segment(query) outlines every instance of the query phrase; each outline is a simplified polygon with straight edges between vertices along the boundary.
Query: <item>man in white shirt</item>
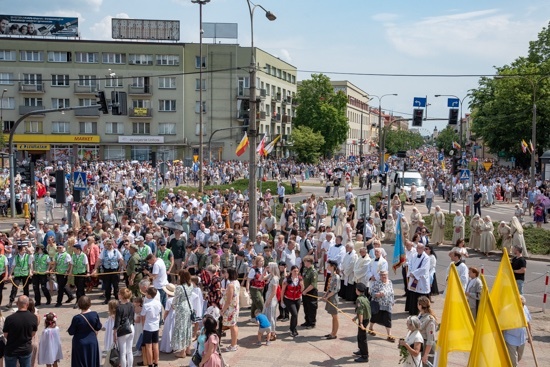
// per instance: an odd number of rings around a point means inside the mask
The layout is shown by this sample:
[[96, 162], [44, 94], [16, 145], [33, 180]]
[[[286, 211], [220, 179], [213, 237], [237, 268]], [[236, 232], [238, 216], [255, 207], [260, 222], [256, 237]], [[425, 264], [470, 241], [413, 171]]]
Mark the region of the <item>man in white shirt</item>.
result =
[[417, 252], [416, 257], [413, 257], [409, 265], [409, 273], [407, 299], [405, 310], [409, 312], [409, 315], [418, 315], [418, 311], [417, 302], [419, 297], [424, 296], [428, 297], [431, 289], [429, 280], [430, 264], [430, 260], [424, 249], [424, 244], [418, 243], [416, 248]]
[[374, 258], [369, 264], [367, 275], [369, 282], [368, 287], [370, 288], [373, 281], [380, 280], [380, 271], [388, 271], [388, 262], [382, 256], [382, 248], [374, 248]]
[[161, 303], [164, 309], [166, 305], [166, 293], [163, 288], [164, 286], [168, 284], [166, 266], [162, 259], [157, 258], [155, 254], [149, 254], [146, 259], [147, 263], [152, 266], [152, 270], [150, 271], [146, 269], [144, 270], [144, 274], [151, 276], [153, 279], [153, 287], [160, 293]]
[[100, 265], [103, 269], [101, 278], [105, 285], [105, 301], [102, 303], [107, 305], [111, 298], [111, 288], [113, 291], [113, 295], [115, 299], [118, 297], [119, 285], [119, 269], [122, 269], [124, 262], [122, 255], [114, 246], [114, 241], [108, 238], [104, 243], [104, 249], [99, 254], [99, 261], [96, 262], [94, 272], [97, 275]]
[[[327, 262], [330, 260], [334, 261], [338, 264], [338, 268], [342, 271], [342, 264], [344, 257], [346, 253], [346, 249], [342, 242], [343, 239], [342, 236], [336, 236], [336, 240], [334, 245], [330, 247], [327, 253]], [[328, 283], [328, 279], [331, 274], [327, 271], [325, 282], [325, 292], [327, 291], [329, 282]], [[325, 268], [326, 270], [326, 263]]]
[[144, 360], [151, 362], [149, 365], [158, 366], [159, 354], [159, 332], [162, 307], [161, 303], [156, 298], [158, 291], [155, 287], [149, 287], [146, 291], [146, 297], [148, 302], [144, 302], [141, 313], [144, 318], [143, 329], [143, 343], [145, 352], [144, 356]]
[[286, 248], [283, 250], [280, 261], [287, 263], [286, 264], [287, 270], [290, 272], [291, 267], [295, 265], [296, 265], [296, 256], [295, 252], [296, 244], [294, 240], [289, 240]]
[[[455, 264], [459, 277], [463, 289], [465, 289], [469, 279], [469, 271], [468, 267], [462, 260], [462, 254], [455, 250], [451, 250], [449, 253], [449, 256], [453, 264]], [[448, 279], [450, 268], [450, 264], [447, 270], [447, 279]]]
[[318, 204], [317, 202], [316, 213], [316, 223], [315, 228], [319, 228], [319, 223], [323, 224], [327, 214], [328, 214], [328, 209], [327, 204], [324, 200], [322, 196], [320, 196]]
[[343, 269], [341, 278], [343, 287], [341, 285], [341, 290], [342, 297], [348, 301], [354, 302], [357, 297], [355, 290], [355, 277], [354, 272], [355, 264], [358, 258], [354, 248], [354, 243], [349, 241], [346, 245], [346, 253], [343, 259], [342, 267]]
[[369, 264], [371, 263], [371, 259], [367, 253], [367, 249], [363, 247], [359, 249], [359, 255], [356, 261], [354, 266], [354, 270], [355, 284], [360, 283], [368, 287], [368, 276]]

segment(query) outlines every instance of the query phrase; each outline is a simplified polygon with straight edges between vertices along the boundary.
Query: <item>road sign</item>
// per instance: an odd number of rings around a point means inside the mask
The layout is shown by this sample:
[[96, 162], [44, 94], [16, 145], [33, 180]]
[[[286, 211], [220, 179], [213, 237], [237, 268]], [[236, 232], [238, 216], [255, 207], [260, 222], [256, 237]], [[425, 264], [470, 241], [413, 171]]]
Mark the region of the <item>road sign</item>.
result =
[[444, 159], [444, 154], [440, 152], [438, 156], [438, 160], [441, 161], [445, 160]]
[[413, 103], [413, 107], [426, 107], [427, 103], [427, 98], [425, 97], [414, 97]]
[[370, 214], [370, 194], [365, 194], [361, 195], [357, 195], [357, 205], [359, 218], [367, 218]]
[[470, 178], [470, 171], [469, 169], [465, 169], [460, 171], [460, 180], [469, 180]]
[[465, 160], [464, 158], [460, 160], [459, 163], [461, 166], [467, 166], [468, 162], [466, 158]]
[[457, 98], [448, 98], [448, 107], [450, 108], [454, 108], [459, 107], [460, 103], [460, 100]]
[[85, 172], [74, 172], [73, 177], [73, 183], [74, 181], [73, 189], [76, 190], [85, 191], [87, 187], [86, 182], [86, 176]]

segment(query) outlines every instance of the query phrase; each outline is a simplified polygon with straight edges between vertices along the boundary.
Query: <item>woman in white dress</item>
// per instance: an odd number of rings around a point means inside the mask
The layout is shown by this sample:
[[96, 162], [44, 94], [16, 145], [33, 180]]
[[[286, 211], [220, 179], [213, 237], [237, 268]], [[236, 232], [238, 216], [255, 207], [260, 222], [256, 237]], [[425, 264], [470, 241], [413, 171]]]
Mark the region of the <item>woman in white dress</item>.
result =
[[480, 247], [481, 235], [481, 222], [482, 224], [479, 214], [475, 214], [472, 218], [470, 222], [470, 232], [469, 247], [475, 251], [479, 251]]
[[440, 206], [436, 206], [434, 215], [432, 233], [432, 241], [437, 245], [442, 244], [444, 240], [445, 217], [441, 210]]
[[342, 235], [343, 235], [346, 221], [347, 213], [346, 206], [345, 208], [345, 203], [342, 202], [336, 212], [337, 218], [336, 226], [334, 231], [335, 235], [335, 236]]
[[480, 248], [481, 252], [488, 256], [489, 252], [495, 249], [496, 241], [493, 233], [494, 227], [490, 217], [489, 216], [485, 216], [481, 225], [481, 229], [482, 231], [481, 235]]
[[376, 236], [377, 234], [378, 238], [382, 240], [384, 238], [384, 234], [382, 231], [382, 220], [381, 220], [379, 212], [375, 211], [374, 214], [373, 219], [373, 223], [375, 227], [376, 231]]
[[344, 245], [352, 241], [352, 231], [353, 233], [352, 224], [351, 226], [352, 221], [351, 217], [346, 217], [346, 222], [342, 236], [342, 242]]
[[159, 344], [159, 351], [165, 353], [172, 353], [173, 350], [171, 346], [171, 342], [174, 324], [174, 310], [172, 307], [172, 303], [174, 298], [175, 284], [168, 284], [162, 288], [166, 293], [168, 297], [166, 301], [166, 305], [164, 315], [164, 325], [161, 340]]
[[511, 253], [512, 240], [511, 229], [504, 221], [501, 221], [497, 229], [498, 236], [502, 239], [502, 251], [505, 252]]
[[460, 210], [455, 211], [455, 217], [453, 220], [453, 235], [452, 240], [451, 240], [453, 244], [456, 244], [457, 240], [462, 239], [465, 237], [465, 219]]
[[403, 366], [408, 367], [416, 367], [421, 366], [421, 352], [424, 340], [420, 332], [420, 328], [421, 324], [419, 318], [416, 316], [409, 316], [407, 319], [407, 327], [409, 331], [405, 339], [400, 339], [399, 345], [406, 348], [409, 354], [403, 365]]
[[396, 227], [395, 229], [396, 224], [394, 218], [392, 214], [388, 214], [388, 219], [386, 220], [385, 227], [385, 239], [388, 241], [393, 242], [395, 239], [395, 235]]
[[412, 212], [410, 216], [410, 227], [408, 239], [412, 241], [412, 236], [414, 235], [422, 217], [417, 208], [413, 206], [412, 211]]
[[527, 250], [523, 233], [523, 228], [519, 220], [516, 216], [513, 216], [510, 224], [512, 240], [512, 246], [521, 246], [523, 249], [523, 257], [529, 257]]

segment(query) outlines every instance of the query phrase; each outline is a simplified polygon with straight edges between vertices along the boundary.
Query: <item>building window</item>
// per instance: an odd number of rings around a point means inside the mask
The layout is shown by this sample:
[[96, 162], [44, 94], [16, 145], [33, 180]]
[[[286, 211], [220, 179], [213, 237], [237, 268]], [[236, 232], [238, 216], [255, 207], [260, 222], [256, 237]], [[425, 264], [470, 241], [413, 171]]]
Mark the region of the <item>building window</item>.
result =
[[159, 89], [176, 89], [176, 77], [160, 77], [158, 78], [159, 84]]
[[126, 54], [120, 53], [102, 53], [102, 62], [106, 64], [125, 64], [126, 62]]
[[[195, 88], [195, 90], [199, 90], [201, 83], [200, 79], [196, 79]], [[202, 79], [202, 90], [206, 90], [206, 79]]]
[[75, 62], [78, 63], [98, 63], [98, 53], [96, 52], [76, 52], [75, 55]]
[[95, 122], [85, 121], [87, 122], [79, 122], [79, 133], [82, 134], [97, 134], [97, 123]]
[[[200, 123], [196, 123], [195, 128], [195, 135], [198, 136], [200, 135]], [[203, 121], [202, 128], [203, 136], [205, 136], [207, 135], [206, 130], [206, 126], [204, 122]]]
[[30, 98], [24, 98], [24, 106], [35, 107], [41, 107], [43, 106], [42, 102], [42, 98], [38, 98], [32, 97]]
[[297, 76], [293, 75], [291, 77], [291, 82], [292, 84], [296, 84], [296, 77]]
[[13, 85], [14, 83], [13, 77], [13, 73], [9, 73], [4, 72], [0, 73], [0, 85]]
[[49, 51], [48, 54], [48, 61], [51, 62], [64, 62], [64, 63], [73, 61], [72, 60], [72, 54], [71, 52], [59, 51]]
[[43, 125], [42, 121], [25, 121], [25, 133], [30, 134], [42, 134], [43, 132]]
[[159, 111], [164, 112], [172, 112], [176, 111], [176, 100], [159, 100]]
[[106, 146], [104, 149], [104, 159], [107, 160], [124, 160], [126, 159], [125, 155], [126, 155], [125, 147], [115, 146]]
[[144, 77], [133, 77], [131, 86], [134, 88], [143, 88], [145, 85], [145, 81]]
[[133, 135], [150, 135], [150, 123], [146, 122], [134, 122], [132, 131]]
[[175, 66], [179, 65], [179, 55], [156, 55], [156, 64], [159, 65], [171, 66]]
[[[195, 113], [200, 113], [200, 101], [196, 101], [195, 109]], [[202, 112], [205, 113], [206, 113], [206, 103], [204, 100], [202, 103]]]
[[129, 54], [128, 61], [129, 59], [129, 64], [134, 65], [153, 65], [153, 55], [145, 54]]
[[12, 50], [0, 50], [0, 61], [16, 61], [16, 51]]
[[95, 99], [87, 98], [80, 98], [79, 101], [79, 106], [92, 106], [97, 104], [97, 102]]
[[176, 124], [174, 123], [159, 123], [159, 129], [158, 134], [161, 135], [176, 135]]
[[33, 62], [40, 62], [44, 61], [44, 55], [42, 51], [20, 51], [20, 61]]
[[270, 92], [271, 86], [269, 83], [266, 83], [266, 89], [265, 87], [266, 91], [266, 95], [269, 96], [270, 96]]
[[42, 74], [23, 74], [23, 84], [28, 85], [38, 85], [42, 84]]
[[15, 123], [15, 121], [5, 121], [7, 120], [3, 121], [3, 131], [4, 133], [8, 133], [12, 130]]
[[118, 76], [107, 78], [104, 81], [106, 89], [107, 88], [111, 88], [122, 87], [123, 85], [123, 81], [122, 76], [116, 75]]
[[53, 121], [52, 124], [52, 134], [70, 134], [70, 122], [62, 121]]
[[121, 135], [125, 134], [124, 133], [124, 124], [121, 122], [107, 122], [106, 125], [106, 134]]
[[53, 109], [60, 108], [65, 108], [70, 107], [70, 99], [68, 98], [52, 98], [52, 107]]
[[95, 87], [97, 84], [97, 79], [96, 75], [79, 75], [78, 84], [80, 86], [84, 86]]
[[130, 159], [133, 160], [144, 161], [149, 160], [149, 154], [151, 150], [151, 147], [147, 146], [132, 146], [131, 151], [131, 155]]
[[3, 97], [1, 101], [0, 101], [2, 109], [15, 109], [15, 98], [13, 97]]
[[195, 68], [197, 68], [197, 69], [201, 67], [201, 63], [202, 65], [202, 68], [206, 68], [206, 56], [203, 56], [202, 59], [202, 63], [201, 62], [200, 56], [196, 56], [195, 59]]
[[267, 64], [266, 63], [265, 70], [266, 74], [268, 74], [268, 76], [271, 72], [271, 65]]
[[150, 100], [140, 99], [135, 99], [137, 100], [132, 100], [132, 107], [135, 108], [151, 108], [151, 102]]
[[69, 86], [69, 75], [52, 75], [52, 80], [51, 85], [54, 86]]

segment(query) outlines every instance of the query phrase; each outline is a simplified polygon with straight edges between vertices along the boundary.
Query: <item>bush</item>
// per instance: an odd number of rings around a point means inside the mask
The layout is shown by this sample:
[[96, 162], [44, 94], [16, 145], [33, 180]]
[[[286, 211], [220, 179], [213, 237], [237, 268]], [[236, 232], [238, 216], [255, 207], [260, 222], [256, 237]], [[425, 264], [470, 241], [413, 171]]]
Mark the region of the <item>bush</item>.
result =
[[[248, 191], [249, 179], [241, 179], [233, 182], [233, 183], [222, 185], [213, 185], [205, 186], [203, 190], [207, 192], [216, 190], [223, 191], [232, 187], [236, 190], [240, 190], [242, 192]], [[270, 189], [273, 196], [277, 197], [277, 181], [267, 181], [262, 183], [261, 181], [262, 193], [265, 193], [267, 189]], [[174, 192], [177, 192], [178, 190], [187, 191], [188, 195], [193, 194], [199, 194], [198, 186], [179, 186], [173, 188]], [[160, 200], [165, 197], [169, 190], [168, 188], [164, 188], [159, 190], [156, 197]], [[283, 185], [285, 188], [286, 195], [289, 195], [292, 190], [292, 188], [290, 184], [283, 182]], [[297, 194], [301, 192], [301, 188], [297, 187], [296, 190]], [[260, 182], [258, 182], [258, 189], [260, 186]]]

